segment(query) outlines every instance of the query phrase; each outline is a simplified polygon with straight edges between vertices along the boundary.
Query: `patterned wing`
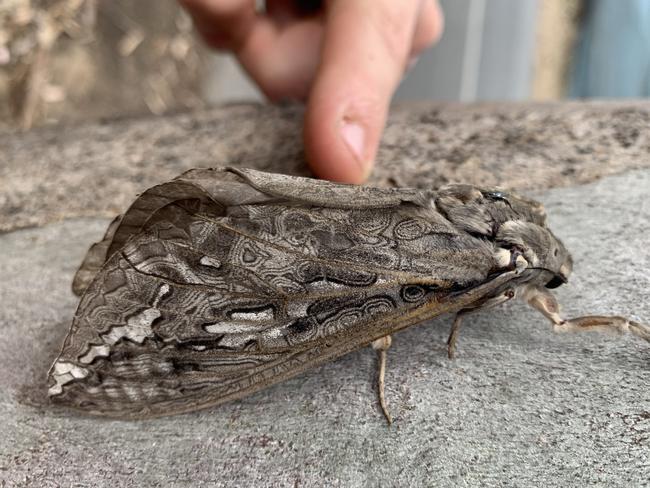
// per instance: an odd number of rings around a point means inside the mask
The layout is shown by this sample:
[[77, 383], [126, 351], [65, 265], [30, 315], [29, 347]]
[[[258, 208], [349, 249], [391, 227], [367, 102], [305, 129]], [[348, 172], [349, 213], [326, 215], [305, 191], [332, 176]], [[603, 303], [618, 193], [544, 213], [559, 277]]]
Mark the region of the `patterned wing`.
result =
[[[255, 188], [240, 177], [205, 179], [204, 173], [200, 191], [190, 192], [187, 176], [182, 182], [186, 191], [167, 203], [159, 187], [150, 194], [160, 201], [149, 205], [149, 214], [125, 215], [119, 226], [127, 226], [115, 229], [110, 246], [115, 247], [84, 293], [62, 351], [50, 372], [50, 395], [53, 401], [100, 415], [135, 418], [178, 413], [214, 405], [248, 394], [360, 347], [380, 337], [446, 311], [456, 310], [510, 279], [509, 271], [498, 272], [492, 243], [459, 230], [433, 207], [414, 203], [412, 190], [401, 200], [397, 191], [380, 207], [371, 204], [355, 207], [306, 205], [305, 192], [299, 205], [284, 189], [271, 192], [258, 182]], [[135, 202], [131, 209], [147, 208], [146, 202]]]

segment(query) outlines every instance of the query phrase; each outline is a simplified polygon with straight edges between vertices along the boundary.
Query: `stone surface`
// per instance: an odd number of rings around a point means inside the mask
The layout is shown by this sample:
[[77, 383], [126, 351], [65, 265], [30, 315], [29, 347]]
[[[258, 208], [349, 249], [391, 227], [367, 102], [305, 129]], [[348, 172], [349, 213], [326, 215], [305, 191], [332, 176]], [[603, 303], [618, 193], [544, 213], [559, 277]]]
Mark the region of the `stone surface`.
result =
[[[0, 486], [202, 487], [207, 486], [593, 486], [646, 486], [650, 477], [650, 346], [637, 339], [596, 334], [552, 335], [544, 318], [518, 303], [474, 315], [461, 332], [457, 359], [447, 361], [444, 344], [451, 322], [447, 316], [397, 334], [388, 357], [387, 398], [396, 423], [388, 428], [375, 402], [375, 355], [370, 347], [242, 400], [194, 414], [136, 422], [98, 420], [51, 408], [45, 398], [45, 375], [65, 335], [78, 301], [69, 290], [72, 275], [88, 245], [100, 237], [108, 220], [97, 218], [70, 218], [44, 226], [0, 234], [0, 372]], [[648, 236], [650, 229], [650, 170], [638, 170], [582, 186], [554, 189], [536, 195], [546, 203], [552, 227], [572, 251], [577, 265], [569, 285], [556, 290], [568, 315], [615, 313], [650, 322]], [[74, 216], [75, 211], [63, 205], [57, 211]]]
[[[241, 104], [167, 117], [130, 119], [66, 127], [46, 127], [23, 134], [0, 134], [0, 231], [32, 225], [40, 225], [64, 218], [101, 215], [107, 217], [123, 210], [135, 194], [154, 184], [167, 180], [190, 168], [234, 164], [285, 173], [306, 174], [301, 143], [302, 109], [295, 107]], [[514, 103], [460, 105], [432, 103], [396, 107], [391, 114], [370, 183], [377, 185], [436, 186], [451, 181], [495, 185], [528, 190], [554, 187], [586, 182], [627, 169], [650, 167], [650, 101], [630, 101], [626, 102], [581, 102], [546, 104]]]

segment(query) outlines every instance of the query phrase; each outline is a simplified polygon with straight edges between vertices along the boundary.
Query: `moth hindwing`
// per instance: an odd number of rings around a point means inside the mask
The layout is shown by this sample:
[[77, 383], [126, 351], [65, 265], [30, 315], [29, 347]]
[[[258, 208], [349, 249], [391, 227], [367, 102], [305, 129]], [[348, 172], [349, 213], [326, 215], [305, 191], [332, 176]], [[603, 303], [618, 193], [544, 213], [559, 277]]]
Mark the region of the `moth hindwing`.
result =
[[[546, 227], [544, 209], [539, 203], [491, 189], [485, 190], [467, 185], [451, 185], [436, 191], [359, 187], [240, 169], [194, 169], [169, 182], [151, 188], [138, 197], [124, 215], [112, 222], [103, 240], [91, 247], [72, 285], [81, 298], [71, 329], [48, 377], [51, 401], [98, 415], [126, 418], [139, 418], [187, 412], [238, 398], [371, 343], [380, 351], [380, 402], [389, 419], [383, 395], [383, 373], [390, 334], [445, 312], [458, 312], [448, 344], [451, 355], [463, 315], [520, 296], [544, 313], [560, 329], [593, 327], [593, 316], [565, 322], [551, 294], [546, 289], [566, 281], [571, 270], [571, 258], [561, 242]], [[628, 329], [649, 340], [648, 328], [619, 318], [597, 317], [600, 327]]]

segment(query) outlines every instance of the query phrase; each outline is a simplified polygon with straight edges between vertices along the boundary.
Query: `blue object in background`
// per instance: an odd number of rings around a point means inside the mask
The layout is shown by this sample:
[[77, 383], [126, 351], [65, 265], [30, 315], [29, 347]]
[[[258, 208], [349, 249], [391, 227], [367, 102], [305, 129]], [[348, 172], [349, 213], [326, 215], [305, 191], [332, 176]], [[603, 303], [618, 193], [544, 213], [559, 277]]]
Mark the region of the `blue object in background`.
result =
[[650, 97], [650, 0], [585, 0], [585, 14], [575, 54], [573, 70], [569, 85], [569, 97]]

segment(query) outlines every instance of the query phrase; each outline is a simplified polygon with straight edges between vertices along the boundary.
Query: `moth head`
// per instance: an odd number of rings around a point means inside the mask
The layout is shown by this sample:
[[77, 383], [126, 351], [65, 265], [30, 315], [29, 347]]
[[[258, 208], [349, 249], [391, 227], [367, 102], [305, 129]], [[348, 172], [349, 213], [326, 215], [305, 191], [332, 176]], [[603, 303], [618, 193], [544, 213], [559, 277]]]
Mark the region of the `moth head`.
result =
[[545, 225], [547, 215], [544, 206], [538, 201], [526, 198], [511, 192], [507, 192], [499, 189], [485, 189], [480, 190], [484, 200], [491, 203], [494, 208], [491, 213], [507, 218], [514, 214], [527, 221], [533, 222], [539, 225]]
[[532, 222], [521, 220], [512, 220], [503, 223], [498, 230], [495, 241], [499, 246], [510, 250], [514, 253], [518, 253], [525, 259], [527, 268], [541, 270], [540, 278], [546, 288], [555, 288], [567, 282], [573, 266], [571, 255], [561, 241], [549, 230], [545, 227]]
[[498, 189], [483, 189], [470, 185], [451, 184], [440, 189], [434, 202], [434, 207], [458, 228], [476, 236], [494, 237], [498, 229], [503, 223], [513, 220], [521, 220], [534, 223], [542, 226], [545, 225], [546, 215], [543, 205], [536, 201], [523, 198], [513, 193]]

